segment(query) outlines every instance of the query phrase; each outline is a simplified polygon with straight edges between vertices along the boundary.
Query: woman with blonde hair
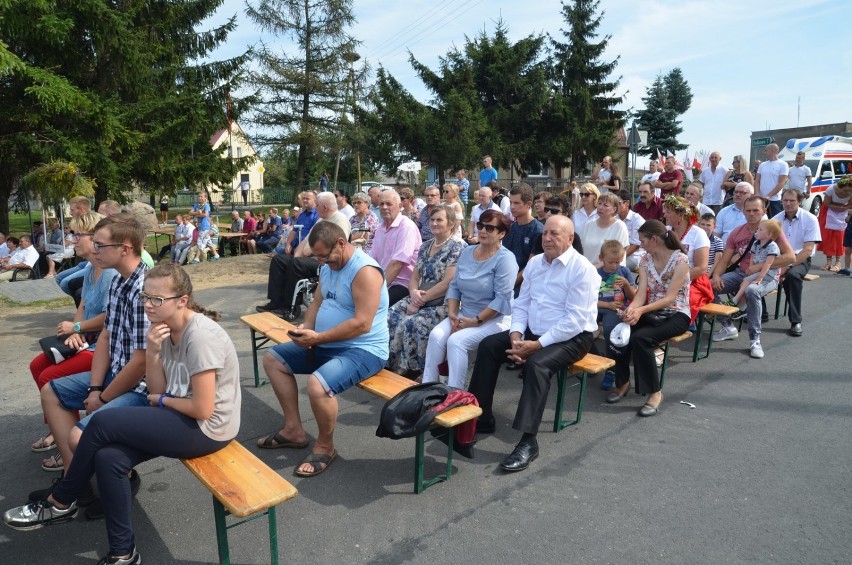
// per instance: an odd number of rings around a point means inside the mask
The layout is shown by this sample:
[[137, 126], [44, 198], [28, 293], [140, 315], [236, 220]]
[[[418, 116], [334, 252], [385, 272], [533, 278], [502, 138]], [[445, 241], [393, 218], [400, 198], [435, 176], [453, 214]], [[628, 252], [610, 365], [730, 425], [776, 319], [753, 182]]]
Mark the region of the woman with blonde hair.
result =
[[[618, 210], [621, 203], [620, 197], [610, 191], [597, 198], [597, 217], [587, 222], [582, 229], [583, 254], [591, 263], [597, 267], [601, 266], [600, 251], [603, 242], [609, 240], [616, 240], [626, 249], [629, 245], [629, 234], [626, 224], [618, 217]], [[622, 266], [626, 261], [622, 259]]]
[[455, 184], [448, 183], [443, 185], [443, 200], [444, 204], [452, 209], [456, 220], [456, 224], [452, 236], [457, 239], [463, 239], [464, 225], [464, 210], [458, 197], [459, 189]]
[[697, 208], [685, 198], [677, 196], [668, 196], [664, 201], [664, 211], [666, 223], [683, 247], [689, 263], [690, 289], [690, 313], [691, 323], [694, 323], [700, 308], [714, 300], [714, 292], [707, 273], [709, 261], [710, 242], [706, 232], [696, 224], [701, 215]]
[[722, 186], [725, 191], [725, 195], [722, 207], [730, 205], [733, 201], [733, 193], [737, 184], [741, 182], [747, 182], [753, 186], [754, 184], [754, 177], [748, 169], [748, 161], [741, 155], [737, 155], [733, 158], [732, 167], [728, 172], [723, 182]]
[[575, 233], [582, 233], [584, 227], [589, 221], [597, 219], [598, 214], [597, 209], [597, 201], [600, 195], [599, 188], [592, 183], [587, 182], [581, 185], [579, 194], [580, 198], [580, 205], [573, 211], [572, 218], [575, 228]]

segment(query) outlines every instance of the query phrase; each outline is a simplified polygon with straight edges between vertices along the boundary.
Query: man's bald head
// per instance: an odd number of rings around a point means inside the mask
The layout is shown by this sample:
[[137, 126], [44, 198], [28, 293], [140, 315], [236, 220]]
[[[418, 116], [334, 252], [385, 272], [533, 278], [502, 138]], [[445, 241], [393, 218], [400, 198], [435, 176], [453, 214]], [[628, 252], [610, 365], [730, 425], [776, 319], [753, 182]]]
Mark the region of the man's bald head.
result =
[[547, 219], [542, 236], [542, 246], [544, 250], [545, 258], [549, 263], [567, 251], [572, 245], [574, 237], [574, 225], [571, 219], [566, 216], [561, 215], [554, 215]]

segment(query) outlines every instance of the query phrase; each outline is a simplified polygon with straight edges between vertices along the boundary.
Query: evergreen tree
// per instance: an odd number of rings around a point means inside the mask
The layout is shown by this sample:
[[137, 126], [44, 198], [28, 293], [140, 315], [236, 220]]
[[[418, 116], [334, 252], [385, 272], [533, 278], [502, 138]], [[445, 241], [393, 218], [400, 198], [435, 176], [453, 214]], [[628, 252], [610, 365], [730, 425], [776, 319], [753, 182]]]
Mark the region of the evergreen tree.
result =
[[691, 90], [685, 80], [680, 69], [676, 68], [666, 75], [658, 75], [650, 87], [646, 88], [646, 96], [642, 98], [646, 107], [637, 113], [637, 123], [640, 128], [648, 131], [648, 150], [644, 153], [654, 158], [660, 150], [663, 154], [667, 151], [674, 152], [688, 147], [677, 140], [677, 137], [683, 130], [678, 116], [687, 111], [691, 104], [692, 97]]
[[[258, 138], [261, 145], [292, 145], [298, 148], [297, 164], [293, 183], [300, 187], [309, 185], [308, 166], [311, 161], [321, 161], [322, 139], [327, 136], [339, 134], [341, 113], [344, 109], [349, 78], [349, 68], [345, 55], [355, 52], [358, 43], [347, 30], [354, 22], [351, 0], [259, 0], [256, 6], [249, 4], [247, 14], [259, 29], [276, 36], [290, 39], [297, 48], [276, 50], [263, 44], [258, 50], [256, 60], [260, 67], [252, 76], [252, 82], [257, 88], [262, 101], [255, 109], [251, 119], [265, 130], [277, 133]], [[358, 75], [363, 76], [365, 68]]]
[[595, 41], [603, 14], [598, 15], [599, 0], [570, 0], [562, 3], [562, 16], [568, 29], [561, 30], [565, 37], [564, 43], [551, 38], [550, 77], [554, 88], [540, 135], [540, 144], [544, 153], [557, 168], [563, 167], [568, 160], [575, 176], [586, 170], [589, 162], [598, 160], [611, 151], [617, 130], [624, 126], [626, 115], [616, 107], [623, 102], [623, 97], [615, 94], [621, 80], [610, 78], [618, 63], [618, 58], [608, 62], [600, 61], [611, 36]]
[[181, 2], [149, 2], [145, 0], [127, 0], [117, 3], [106, 0], [1, 0], [0, 41], [7, 45], [6, 53], [0, 51], [0, 60], [22, 61], [3, 70], [0, 89], [0, 181], [0, 226], [7, 221], [6, 201], [25, 173], [43, 162], [55, 159], [77, 162], [82, 173], [97, 181], [96, 200], [121, 197], [134, 186], [160, 191], [205, 181], [225, 181], [230, 175], [230, 164], [213, 153], [208, 141], [215, 130], [226, 126], [224, 86], [245, 61], [245, 56], [226, 61], [209, 61], [200, 65], [236, 25], [233, 19], [218, 29], [199, 32], [195, 28], [221, 5], [222, 0], [188, 0]]

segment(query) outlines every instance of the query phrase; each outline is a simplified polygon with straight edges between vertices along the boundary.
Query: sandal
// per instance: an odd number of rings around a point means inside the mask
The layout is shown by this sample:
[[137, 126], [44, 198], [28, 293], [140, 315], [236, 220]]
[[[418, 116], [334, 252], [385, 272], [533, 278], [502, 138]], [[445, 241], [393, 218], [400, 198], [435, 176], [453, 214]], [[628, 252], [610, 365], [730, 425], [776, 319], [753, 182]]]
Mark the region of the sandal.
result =
[[307, 464], [311, 465], [311, 471], [299, 471], [298, 466], [294, 472], [298, 477], [313, 477], [323, 472], [330, 464], [336, 456], [336, 449], [331, 454], [315, 453], [310, 453], [302, 462], [300, 466]]
[[[49, 433], [41, 437], [35, 442], [31, 446], [31, 450], [34, 452], [42, 452], [51, 450], [57, 447], [56, 443], [52, 436], [51, 432], [47, 432]], [[47, 442], [47, 438], [52, 438], [50, 443]]]
[[42, 469], [49, 472], [60, 472], [64, 471], [65, 467], [60, 453], [57, 453], [52, 456], [44, 460], [42, 464]]
[[836, 263], [830, 267], [829, 271], [834, 272], [839, 272], [841, 268], [841, 265], [838, 263]]
[[268, 435], [257, 442], [257, 446], [264, 449], [272, 449], [285, 448], [302, 449], [308, 446], [309, 443], [307, 439], [302, 442], [294, 442], [287, 439], [279, 432], [275, 432]]

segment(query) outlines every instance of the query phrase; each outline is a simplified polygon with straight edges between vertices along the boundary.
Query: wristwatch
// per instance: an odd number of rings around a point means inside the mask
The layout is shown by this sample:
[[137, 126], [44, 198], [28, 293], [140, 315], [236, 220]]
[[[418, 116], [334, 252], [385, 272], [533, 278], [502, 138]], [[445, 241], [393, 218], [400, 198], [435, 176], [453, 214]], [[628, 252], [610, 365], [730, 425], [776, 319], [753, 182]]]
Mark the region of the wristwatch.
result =
[[73, 324], [73, 332], [78, 333], [82, 332], [81, 331], [81, 322], [78, 321]]
[[479, 326], [480, 325], [483, 323], [483, 320], [481, 319], [479, 314], [478, 313], [475, 317], [476, 320]]
[[104, 388], [103, 386], [89, 386], [87, 389], [87, 393], [89, 394], [92, 392], [101, 392], [105, 389]]

